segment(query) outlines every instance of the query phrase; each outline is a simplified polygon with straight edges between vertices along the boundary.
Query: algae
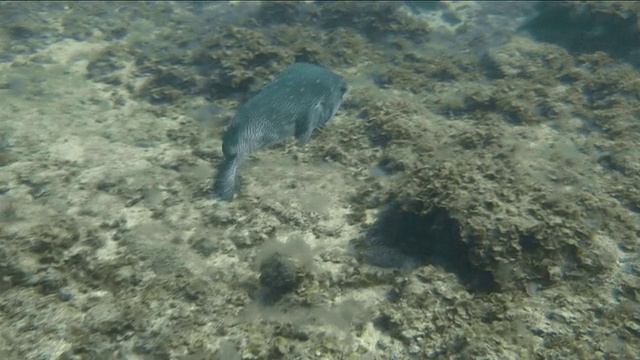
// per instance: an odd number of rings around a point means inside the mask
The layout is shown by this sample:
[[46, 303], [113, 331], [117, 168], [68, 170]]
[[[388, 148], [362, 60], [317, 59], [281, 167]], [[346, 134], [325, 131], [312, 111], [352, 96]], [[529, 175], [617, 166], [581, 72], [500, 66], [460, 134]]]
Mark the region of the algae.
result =
[[[525, 32], [506, 32], [535, 15], [527, 3], [512, 4], [512, 11], [477, 3], [441, 3], [426, 10], [401, 4], [311, 3], [243, 3], [35, 4], [1, 3], [0, 36], [0, 90], [6, 110], [0, 134], [0, 342], [5, 358], [301, 359], [432, 358], [637, 358], [638, 308], [640, 165], [637, 154], [640, 77], [628, 53], [609, 52], [606, 47], [575, 49], [530, 39]], [[212, 165], [220, 160], [222, 126], [238, 107], [274, 75], [296, 60], [328, 66], [348, 79], [351, 90], [340, 113], [302, 149], [290, 141], [251, 157], [243, 171], [243, 194], [233, 203], [223, 204], [205, 197]], [[617, 18], [626, 26], [636, 10], [631, 3], [594, 4], [557, 4], [566, 16]], [[377, 243], [398, 247], [419, 262], [414, 268], [382, 268], [368, 264], [362, 255]], [[278, 295], [261, 302], [270, 286], [281, 286]], [[382, 237], [366, 241], [378, 228]], [[280, 278], [279, 268], [287, 270], [288, 280]]]

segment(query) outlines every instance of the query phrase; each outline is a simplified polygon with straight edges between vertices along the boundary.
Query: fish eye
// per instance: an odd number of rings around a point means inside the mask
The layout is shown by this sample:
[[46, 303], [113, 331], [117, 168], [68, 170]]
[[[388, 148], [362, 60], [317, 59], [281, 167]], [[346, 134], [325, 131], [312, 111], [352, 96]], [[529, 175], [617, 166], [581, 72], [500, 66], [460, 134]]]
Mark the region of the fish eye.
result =
[[343, 93], [343, 94], [347, 92], [348, 88], [346, 85], [342, 85], [340, 88], [341, 93]]

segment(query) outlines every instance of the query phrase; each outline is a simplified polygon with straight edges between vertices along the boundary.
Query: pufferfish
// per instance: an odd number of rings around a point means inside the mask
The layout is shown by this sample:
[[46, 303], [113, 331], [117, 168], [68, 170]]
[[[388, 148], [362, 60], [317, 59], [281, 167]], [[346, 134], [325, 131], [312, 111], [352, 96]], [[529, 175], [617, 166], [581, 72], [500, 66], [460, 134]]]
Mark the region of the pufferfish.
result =
[[314, 129], [322, 126], [336, 114], [348, 89], [346, 81], [340, 76], [325, 68], [307, 63], [294, 63], [270, 82], [253, 97], [240, 107], [223, 136], [222, 151], [225, 159], [218, 166], [213, 187], [213, 197], [230, 202], [240, 186], [237, 176], [237, 171], [241, 163], [249, 154], [270, 144], [277, 143], [294, 136], [302, 147], [308, 142]]

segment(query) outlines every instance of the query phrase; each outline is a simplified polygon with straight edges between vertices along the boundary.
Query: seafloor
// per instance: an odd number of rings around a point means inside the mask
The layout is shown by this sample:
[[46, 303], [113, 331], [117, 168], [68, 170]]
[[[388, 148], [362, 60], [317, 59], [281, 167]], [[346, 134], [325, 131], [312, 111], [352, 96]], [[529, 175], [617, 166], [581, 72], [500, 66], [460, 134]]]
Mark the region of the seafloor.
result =
[[[135, 2], [1, 2], [0, 13], [0, 359], [230, 359], [640, 359], [640, 42], [637, 3], [425, 2], [219, 3]], [[241, 170], [242, 193], [231, 203], [208, 197], [214, 167], [221, 159], [221, 133], [237, 107], [286, 66], [297, 61], [320, 64], [347, 78], [351, 89], [340, 112], [302, 148], [292, 141], [255, 153]]]

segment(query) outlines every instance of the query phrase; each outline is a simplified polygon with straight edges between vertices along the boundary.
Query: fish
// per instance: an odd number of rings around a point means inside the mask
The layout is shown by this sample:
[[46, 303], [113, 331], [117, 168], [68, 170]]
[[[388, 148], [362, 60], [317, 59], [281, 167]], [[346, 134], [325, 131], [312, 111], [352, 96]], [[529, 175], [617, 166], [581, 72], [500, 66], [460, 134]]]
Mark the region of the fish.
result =
[[240, 192], [240, 183], [237, 175], [239, 166], [248, 155], [268, 145], [283, 141], [294, 136], [302, 147], [307, 144], [314, 129], [324, 126], [338, 111], [348, 90], [347, 82], [343, 77], [323, 67], [307, 63], [294, 63], [277, 76], [237, 110], [223, 136], [222, 152], [224, 156], [223, 161], [218, 165], [212, 188], [213, 198], [226, 201], [232, 201], [235, 193]]

